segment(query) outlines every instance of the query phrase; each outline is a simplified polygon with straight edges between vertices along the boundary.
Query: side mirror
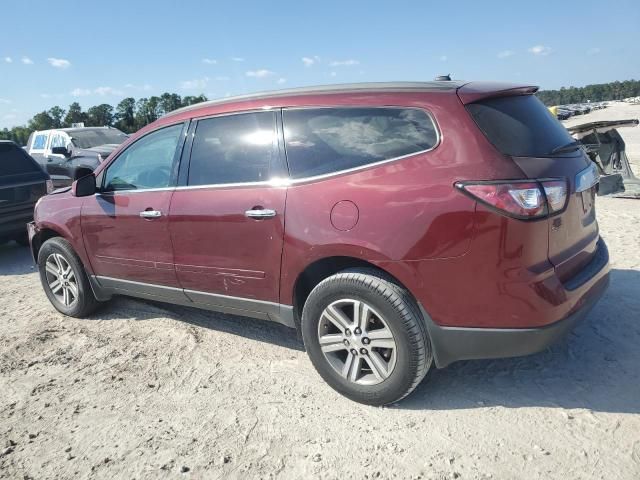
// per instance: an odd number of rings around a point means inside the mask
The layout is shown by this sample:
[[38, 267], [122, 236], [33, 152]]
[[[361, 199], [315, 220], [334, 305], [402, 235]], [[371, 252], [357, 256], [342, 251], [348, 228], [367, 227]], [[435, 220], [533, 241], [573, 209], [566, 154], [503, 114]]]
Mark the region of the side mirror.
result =
[[63, 155], [66, 157], [71, 156], [71, 152], [66, 148], [68, 147], [52, 147], [51, 152], [53, 154], [59, 155]]
[[72, 194], [77, 197], [81, 197], [90, 196], [96, 193], [96, 179], [95, 175], [91, 172], [91, 173], [78, 179], [73, 182], [72, 187]]

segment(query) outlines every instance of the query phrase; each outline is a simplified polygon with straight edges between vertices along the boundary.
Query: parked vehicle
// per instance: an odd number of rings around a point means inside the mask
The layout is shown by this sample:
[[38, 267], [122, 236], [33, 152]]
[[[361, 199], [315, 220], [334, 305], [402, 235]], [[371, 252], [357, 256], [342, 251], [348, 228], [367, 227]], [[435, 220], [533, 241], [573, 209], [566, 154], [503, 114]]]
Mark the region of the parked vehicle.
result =
[[52, 191], [53, 187], [50, 178], [30, 156], [19, 146], [11, 141], [0, 140], [0, 244], [11, 240], [15, 240], [22, 245], [29, 245], [26, 225], [33, 220], [34, 205], [40, 197]]
[[50, 175], [56, 187], [70, 186], [79, 168], [93, 170], [119, 145], [127, 139], [128, 135], [113, 127], [78, 127], [33, 132], [28, 139], [27, 148], [28, 153], [36, 159]]
[[138, 132], [90, 174], [39, 202], [30, 230], [32, 248], [44, 290], [54, 307], [65, 315], [83, 317], [114, 295], [121, 294], [271, 320], [299, 329], [311, 361], [321, 376], [337, 391], [358, 402], [381, 406], [408, 396], [432, 366], [444, 367], [457, 360], [518, 356], [540, 351], [571, 329], [604, 293], [609, 280], [608, 251], [599, 234], [594, 205], [598, 169], [534, 94], [538, 87], [495, 83], [443, 81], [422, 83], [358, 84], [285, 91], [207, 102], [175, 111]]
[[628, 119], [626, 120], [600, 121], [587, 123], [569, 127], [568, 130], [573, 137], [583, 145], [592, 161], [597, 165], [600, 177], [598, 195], [613, 195], [640, 198], [640, 180], [634, 174], [626, 154], [626, 144], [617, 129], [621, 128], [636, 127], [640, 123], [638, 119]]

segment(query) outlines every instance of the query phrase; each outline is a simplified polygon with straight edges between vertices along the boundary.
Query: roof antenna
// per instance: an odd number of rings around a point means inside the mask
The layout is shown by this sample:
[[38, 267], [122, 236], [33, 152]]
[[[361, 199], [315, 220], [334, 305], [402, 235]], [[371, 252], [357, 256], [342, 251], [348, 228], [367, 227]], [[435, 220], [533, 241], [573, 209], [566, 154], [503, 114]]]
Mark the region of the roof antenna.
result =
[[451, 81], [451, 77], [450, 74], [445, 74], [447, 75], [440, 75], [436, 76], [434, 80], [437, 81]]

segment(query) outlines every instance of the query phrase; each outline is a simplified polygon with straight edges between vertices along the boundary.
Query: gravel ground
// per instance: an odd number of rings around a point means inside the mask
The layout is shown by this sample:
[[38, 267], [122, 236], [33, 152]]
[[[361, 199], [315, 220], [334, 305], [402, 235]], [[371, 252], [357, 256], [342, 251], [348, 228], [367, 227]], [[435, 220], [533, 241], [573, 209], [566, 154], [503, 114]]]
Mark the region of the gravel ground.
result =
[[[302, 478], [619, 479], [640, 479], [640, 204], [638, 200], [598, 198], [598, 217], [612, 256], [612, 282], [608, 293], [568, 339], [540, 354], [524, 358], [493, 361], [460, 362], [442, 371], [433, 371], [409, 398], [388, 408], [367, 407], [346, 400], [323, 383], [310, 364], [294, 332], [274, 324], [157, 303], [119, 298], [87, 320], [65, 318], [49, 306], [26, 249], [13, 244], [0, 246], [0, 478]], [[580, 118], [584, 120], [640, 116], [640, 108], [621, 105]], [[639, 128], [624, 131], [635, 166], [640, 158]]]

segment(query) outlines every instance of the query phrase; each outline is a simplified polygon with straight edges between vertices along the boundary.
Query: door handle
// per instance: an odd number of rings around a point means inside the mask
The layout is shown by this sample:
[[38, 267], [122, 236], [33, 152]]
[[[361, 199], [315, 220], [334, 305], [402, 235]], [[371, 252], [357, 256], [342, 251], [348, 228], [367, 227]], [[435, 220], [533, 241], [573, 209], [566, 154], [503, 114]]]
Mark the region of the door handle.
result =
[[253, 209], [245, 211], [245, 216], [250, 218], [259, 219], [268, 218], [276, 216], [276, 211], [271, 209]]
[[141, 211], [139, 214], [140, 217], [145, 218], [153, 219], [154, 218], [158, 218], [162, 215], [161, 211], [151, 210], [144, 210], [146, 211]]

